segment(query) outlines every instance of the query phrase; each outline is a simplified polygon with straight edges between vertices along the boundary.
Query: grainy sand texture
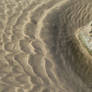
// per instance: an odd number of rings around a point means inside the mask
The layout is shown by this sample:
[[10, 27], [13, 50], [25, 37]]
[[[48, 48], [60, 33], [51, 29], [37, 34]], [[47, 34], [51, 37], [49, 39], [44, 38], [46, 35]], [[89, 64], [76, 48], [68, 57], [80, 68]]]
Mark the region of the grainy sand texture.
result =
[[[83, 32], [82, 28], [87, 27], [85, 26], [89, 24], [89, 26], [90, 30], [92, 26], [90, 23], [92, 20], [92, 0], [0, 0], [0, 92], [92, 92], [92, 60], [89, 55], [85, 46], [83, 47], [83, 45], [81, 39], [80, 42], [76, 36], [76, 34], [81, 27], [82, 33]], [[85, 44], [88, 46], [89, 44], [90, 43]], [[82, 47], [85, 49], [81, 49]], [[90, 34], [91, 36], [91, 31]], [[86, 35], [85, 38], [86, 40]]]

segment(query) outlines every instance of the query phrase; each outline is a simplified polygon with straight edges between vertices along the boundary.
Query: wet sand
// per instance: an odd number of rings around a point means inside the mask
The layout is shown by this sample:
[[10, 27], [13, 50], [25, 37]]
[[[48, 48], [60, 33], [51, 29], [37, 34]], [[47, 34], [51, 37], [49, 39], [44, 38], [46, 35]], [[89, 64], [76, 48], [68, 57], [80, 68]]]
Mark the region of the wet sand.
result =
[[84, 26], [88, 24], [92, 19], [92, 1], [90, 0], [0, 0], [0, 92], [92, 92], [92, 61], [87, 57], [85, 57], [85, 55], [80, 49], [80, 47], [76, 40], [75, 33], [78, 29], [79, 28]]

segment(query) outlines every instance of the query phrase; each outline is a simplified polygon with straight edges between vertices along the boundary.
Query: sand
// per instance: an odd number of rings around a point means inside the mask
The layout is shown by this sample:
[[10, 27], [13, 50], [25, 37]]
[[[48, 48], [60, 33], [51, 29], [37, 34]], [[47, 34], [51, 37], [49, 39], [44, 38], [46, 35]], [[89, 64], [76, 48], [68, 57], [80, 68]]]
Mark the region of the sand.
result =
[[92, 1], [90, 0], [0, 0], [0, 92], [92, 92], [92, 61], [81, 52], [80, 47], [80, 46], [77, 39], [76, 38], [75, 33], [78, 29], [79, 28], [85, 26], [91, 21], [92, 17]]

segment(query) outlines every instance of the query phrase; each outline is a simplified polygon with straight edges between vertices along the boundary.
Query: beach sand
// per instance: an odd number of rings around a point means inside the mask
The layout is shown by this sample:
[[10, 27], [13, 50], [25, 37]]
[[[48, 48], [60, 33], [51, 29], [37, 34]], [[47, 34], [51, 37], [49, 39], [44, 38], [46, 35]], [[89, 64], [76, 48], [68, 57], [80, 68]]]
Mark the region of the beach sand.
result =
[[0, 92], [92, 92], [92, 61], [81, 52], [79, 43], [78, 42], [76, 38], [75, 34], [78, 29], [79, 28], [84, 26], [88, 24], [92, 19], [92, 1], [90, 0], [0, 0]]

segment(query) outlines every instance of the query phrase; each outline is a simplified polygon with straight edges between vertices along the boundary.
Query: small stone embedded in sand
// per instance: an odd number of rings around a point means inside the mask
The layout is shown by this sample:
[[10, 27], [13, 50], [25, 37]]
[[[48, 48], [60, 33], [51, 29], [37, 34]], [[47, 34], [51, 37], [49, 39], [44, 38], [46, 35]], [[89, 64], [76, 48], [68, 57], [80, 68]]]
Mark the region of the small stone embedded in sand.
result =
[[89, 51], [87, 52], [92, 55], [92, 38], [91, 34], [92, 28], [90, 22], [89, 24], [85, 26], [80, 28], [77, 33], [77, 38], [79, 39], [80, 43], [80, 45], [81, 43], [83, 47], [87, 49], [85, 50]]

